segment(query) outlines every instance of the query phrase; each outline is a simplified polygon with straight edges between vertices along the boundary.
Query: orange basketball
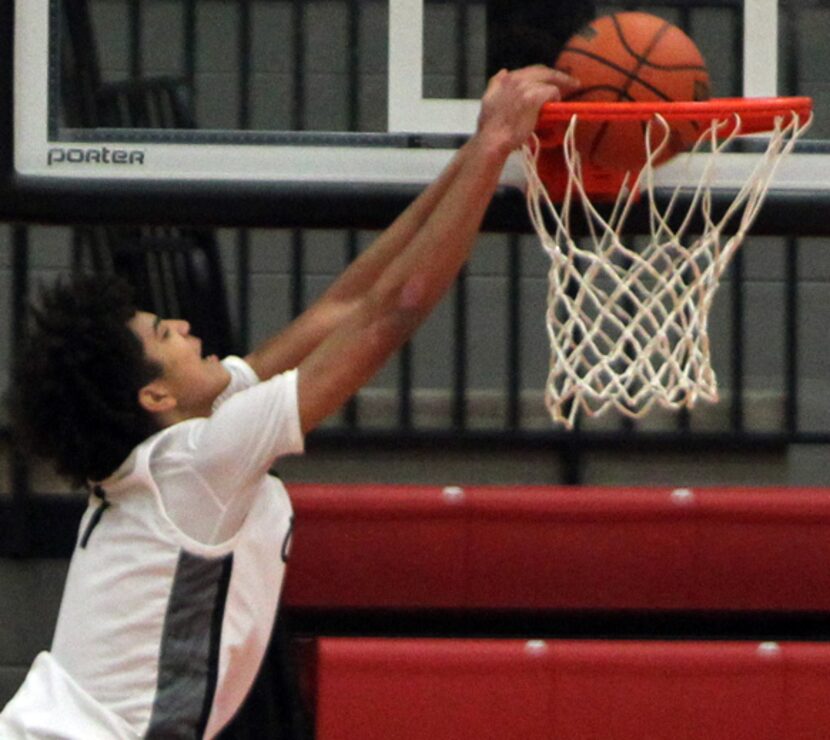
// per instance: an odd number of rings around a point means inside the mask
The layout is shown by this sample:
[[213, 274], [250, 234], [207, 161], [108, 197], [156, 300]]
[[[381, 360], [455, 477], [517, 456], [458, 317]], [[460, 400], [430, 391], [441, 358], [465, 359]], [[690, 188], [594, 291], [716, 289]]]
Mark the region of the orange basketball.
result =
[[[570, 101], [693, 101], [709, 99], [709, 76], [703, 59], [695, 44], [683, 31], [664, 19], [642, 12], [624, 12], [596, 19], [577, 33], [566, 43], [555, 64], [556, 68], [571, 74], [581, 82], [581, 87], [564, 98]], [[576, 144], [578, 151], [595, 166], [620, 170], [638, 170], [646, 161], [645, 122], [580, 122], [577, 127]], [[678, 152], [692, 145], [698, 137], [698, 124], [691, 122], [673, 125], [668, 145], [655, 164], [661, 164]], [[651, 145], [655, 148], [663, 138], [663, 129], [653, 125]]]

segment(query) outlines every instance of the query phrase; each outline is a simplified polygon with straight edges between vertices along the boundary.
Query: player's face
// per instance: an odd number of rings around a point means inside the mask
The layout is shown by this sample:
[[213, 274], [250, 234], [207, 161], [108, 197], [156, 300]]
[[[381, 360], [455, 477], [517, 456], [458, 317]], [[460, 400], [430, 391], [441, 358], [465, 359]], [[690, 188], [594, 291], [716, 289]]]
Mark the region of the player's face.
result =
[[147, 357], [161, 365], [163, 372], [162, 380], [169, 391], [176, 399], [178, 415], [184, 418], [210, 415], [212, 403], [227, 385], [231, 376], [215, 355], [202, 357], [202, 341], [190, 333], [190, 326], [187, 321], [175, 319], [163, 319], [148, 312], [138, 312], [127, 324], [141, 340]]

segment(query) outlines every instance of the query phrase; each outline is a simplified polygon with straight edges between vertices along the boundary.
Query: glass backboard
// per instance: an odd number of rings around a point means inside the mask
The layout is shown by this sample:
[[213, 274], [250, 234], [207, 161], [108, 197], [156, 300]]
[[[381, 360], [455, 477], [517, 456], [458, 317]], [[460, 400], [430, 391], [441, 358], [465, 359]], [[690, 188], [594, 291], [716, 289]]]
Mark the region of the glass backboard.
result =
[[[558, 0], [271, 0], [1, 0], [14, 5], [14, 171], [28, 181], [72, 181], [185, 188], [239, 186], [262, 189], [303, 186], [334, 200], [348, 193], [408, 193], [433, 179], [465, 136], [474, 130], [480, 97], [489, 75], [501, 66], [553, 61], [560, 46], [588, 19], [634, 6]], [[643, 2], [635, 6], [679, 24], [696, 41], [708, 63], [714, 96], [812, 95], [817, 118], [808, 141], [780, 169], [773, 189], [797, 194], [826, 191], [830, 182], [830, 77], [825, 29], [830, 27], [830, 3], [813, 0], [703, 0], [699, 2]], [[721, 186], [731, 189], [741, 183], [752, 153], [734, 154]], [[524, 182], [517, 161], [505, 169], [504, 184], [520, 190]], [[670, 167], [657, 171], [667, 187], [683, 176]]]

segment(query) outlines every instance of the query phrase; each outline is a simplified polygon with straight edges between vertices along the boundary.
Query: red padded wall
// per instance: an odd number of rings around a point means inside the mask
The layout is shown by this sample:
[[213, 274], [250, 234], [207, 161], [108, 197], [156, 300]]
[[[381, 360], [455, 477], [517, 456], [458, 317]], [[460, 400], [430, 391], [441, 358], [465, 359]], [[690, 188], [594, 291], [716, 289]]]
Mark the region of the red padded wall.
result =
[[285, 591], [285, 603], [301, 607], [345, 608], [580, 609], [780, 610], [827, 611], [830, 605], [830, 488], [767, 489], [709, 488], [690, 491], [661, 488], [476, 487], [445, 492], [439, 487], [350, 485], [291, 485], [290, 490], [296, 513], [295, 531]]
[[631, 740], [638, 737], [653, 740], [789, 740], [827, 737], [830, 726], [830, 704], [827, 700], [830, 645], [791, 644], [582, 641], [540, 642], [467, 640], [324, 639], [319, 646], [317, 740], [469, 740]]

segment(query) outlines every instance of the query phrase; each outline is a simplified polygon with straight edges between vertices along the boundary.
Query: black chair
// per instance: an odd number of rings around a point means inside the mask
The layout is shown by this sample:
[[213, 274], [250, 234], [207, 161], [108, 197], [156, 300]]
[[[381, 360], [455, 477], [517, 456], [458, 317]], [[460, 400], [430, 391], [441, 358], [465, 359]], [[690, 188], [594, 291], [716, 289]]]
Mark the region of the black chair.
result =
[[149, 226], [121, 227], [102, 226], [78, 228], [81, 245], [95, 272], [122, 276], [134, 287], [138, 307], [164, 317], [185, 318], [191, 323], [191, 332], [202, 339], [205, 353], [221, 356], [240, 351], [232, 325], [219, 250], [214, 234], [210, 230], [187, 227], [153, 227]]
[[[206, 351], [221, 356], [241, 350], [231, 321], [221, 257], [215, 234], [209, 229], [169, 225], [162, 227], [141, 226], [119, 227], [107, 226], [78, 228], [76, 244], [80, 252], [79, 262], [88, 262], [97, 272], [114, 273], [123, 277], [135, 288], [138, 307], [166, 317], [186, 318], [191, 324], [192, 331], [203, 339]], [[191, 91], [186, 79], [166, 76], [134, 78], [116, 82], [102, 83], [94, 30], [86, 0], [63, 0], [62, 99], [64, 123], [69, 128], [187, 129], [195, 127]]]

